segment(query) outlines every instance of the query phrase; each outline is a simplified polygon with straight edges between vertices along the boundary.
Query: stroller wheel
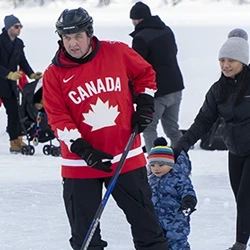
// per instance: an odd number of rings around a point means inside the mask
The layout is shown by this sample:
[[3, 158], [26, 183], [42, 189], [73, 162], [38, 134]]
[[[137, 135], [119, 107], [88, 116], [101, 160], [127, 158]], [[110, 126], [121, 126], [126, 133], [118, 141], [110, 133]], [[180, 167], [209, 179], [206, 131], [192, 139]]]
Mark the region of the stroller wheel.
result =
[[43, 153], [46, 155], [50, 155], [52, 152], [52, 146], [50, 145], [45, 145], [43, 148]]
[[51, 148], [51, 155], [55, 157], [59, 157], [61, 154], [61, 152], [60, 147], [57, 147], [55, 146]]
[[35, 151], [35, 148], [33, 146], [29, 145], [25, 146], [23, 146], [21, 150], [22, 154], [25, 155], [34, 155]]

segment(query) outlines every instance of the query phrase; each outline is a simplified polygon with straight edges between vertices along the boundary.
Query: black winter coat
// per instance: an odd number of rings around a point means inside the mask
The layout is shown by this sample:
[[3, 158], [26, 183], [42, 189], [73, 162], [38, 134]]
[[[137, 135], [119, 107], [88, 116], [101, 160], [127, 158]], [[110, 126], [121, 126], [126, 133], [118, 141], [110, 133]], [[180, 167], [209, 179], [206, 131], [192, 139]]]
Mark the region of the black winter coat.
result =
[[177, 47], [174, 35], [172, 31], [169, 27], [164, 24], [158, 16], [154, 16], [142, 20], [139, 24], [135, 26], [135, 30], [130, 34], [133, 38], [132, 44], [132, 48], [140, 54], [147, 62], [151, 64], [156, 73], [156, 78], [157, 86], [158, 90], [155, 95], [156, 97], [161, 96], [179, 91], [184, 89], [183, 79], [177, 60]]
[[25, 56], [24, 49], [24, 45], [22, 40], [18, 38], [17, 38], [13, 41], [11, 41], [7, 32], [4, 28], [3, 31], [0, 35], [0, 98], [10, 98], [13, 90], [16, 95], [17, 93], [17, 85], [16, 81], [12, 81], [7, 79], [6, 78], [10, 71], [17, 71], [17, 66], [21, 66], [19, 67], [24, 71], [26, 75], [30, 76], [34, 72], [27, 61]]
[[[250, 68], [244, 65], [244, 69], [234, 79], [225, 77], [223, 74], [219, 80], [213, 84], [207, 93], [204, 103], [195, 119], [195, 121], [180, 140], [180, 143], [188, 144], [190, 146], [194, 144], [198, 140], [209, 131], [218, 116], [222, 117], [224, 119], [225, 123], [222, 129], [222, 137], [229, 151], [233, 154], [239, 156], [243, 156], [250, 155]], [[239, 92], [243, 90], [244, 83], [246, 87], [242, 93], [242, 101], [236, 105], [235, 102]], [[227, 98], [222, 102], [221, 96], [226, 93]]]

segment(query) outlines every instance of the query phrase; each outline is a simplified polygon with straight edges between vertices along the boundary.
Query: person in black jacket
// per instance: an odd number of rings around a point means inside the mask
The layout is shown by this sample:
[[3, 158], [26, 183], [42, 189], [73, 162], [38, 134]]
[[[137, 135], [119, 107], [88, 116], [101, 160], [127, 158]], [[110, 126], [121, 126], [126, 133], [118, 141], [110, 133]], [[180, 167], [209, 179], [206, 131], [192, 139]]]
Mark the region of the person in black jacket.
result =
[[132, 8], [130, 12], [130, 17], [136, 29], [130, 34], [133, 38], [132, 44], [132, 48], [140, 54], [147, 62], [151, 64], [156, 73], [157, 91], [155, 94], [154, 107], [155, 111], [153, 115], [153, 121], [145, 130], [143, 134], [146, 146], [146, 151], [149, 152], [153, 145], [153, 141], [157, 138], [157, 126], [160, 119], [164, 131], [166, 135], [171, 141], [171, 146], [174, 147], [177, 141], [181, 138], [182, 134], [179, 129], [178, 121], [179, 117], [179, 112], [182, 95], [182, 91], [184, 87], [182, 75], [177, 60], [177, 47], [173, 31], [157, 16], [152, 16], [150, 9], [147, 5], [141, 2], [137, 2]]
[[25, 144], [22, 140], [21, 132], [21, 128], [18, 109], [18, 101], [17, 80], [22, 77], [22, 72], [17, 69], [19, 65], [20, 67], [30, 79], [38, 79], [42, 77], [42, 73], [40, 72], [34, 73], [27, 60], [26, 59], [24, 51], [24, 45], [22, 40], [18, 38], [20, 34], [22, 26], [18, 18], [13, 15], [9, 15], [4, 18], [4, 22], [5, 26], [2, 31], [3, 31], [0, 35], [0, 97], [6, 110], [7, 118], [8, 116], [7, 130], [10, 140], [10, 153], [20, 153], [22, 148]]
[[249, 61], [249, 52], [248, 35], [243, 29], [234, 29], [228, 35], [228, 39], [223, 45], [219, 52], [219, 60], [222, 73], [220, 79], [212, 85], [206, 95], [204, 103], [195, 119], [195, 121], [179, 141], [174, 149], [176, 159], [181, 150], [188, 151], [191, 145], [193, 145], [204, 135], [208, 132], [218, 117], [223, 118], [225, 122], [222, 129], [222, 134], [223, 140], [229, 152], [228, 162], [230, 182], [235, 198], [237, 206], [237, 210], [236, 243], [229, 249], [234, 250], [246, 250], [250, 232], [250, 155], [250, 69], [248, 65]]

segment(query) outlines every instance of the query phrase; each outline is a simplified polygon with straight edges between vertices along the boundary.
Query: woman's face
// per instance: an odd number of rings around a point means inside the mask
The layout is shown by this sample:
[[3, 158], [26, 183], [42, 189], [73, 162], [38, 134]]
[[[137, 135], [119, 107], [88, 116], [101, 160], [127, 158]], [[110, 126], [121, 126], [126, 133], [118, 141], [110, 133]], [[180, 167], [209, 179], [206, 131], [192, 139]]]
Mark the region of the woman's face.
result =
[[219, 60], [222, 73], [227, 77], [235, 78], [233, 77], [236, 77], [234, 76], [241, 72], [243, 68], [243, 64], [240, 62], [233, 59], [227, 58], [222, 58]]

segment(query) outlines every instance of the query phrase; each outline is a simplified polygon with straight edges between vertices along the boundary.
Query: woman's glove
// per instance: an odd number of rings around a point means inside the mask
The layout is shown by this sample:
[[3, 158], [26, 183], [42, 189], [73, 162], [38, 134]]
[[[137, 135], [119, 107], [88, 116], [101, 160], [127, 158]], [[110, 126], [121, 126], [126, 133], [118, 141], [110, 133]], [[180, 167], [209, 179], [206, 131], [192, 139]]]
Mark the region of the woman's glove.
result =
[[177, 159], [180, 154], [180, 152], [183, 150], [186, 154], [190, 148], [189, 142], [188, 144], [183, 138], [182, 140], [183, 136], [176, 144], [173, 148], [175, 160], [177, 160]]

